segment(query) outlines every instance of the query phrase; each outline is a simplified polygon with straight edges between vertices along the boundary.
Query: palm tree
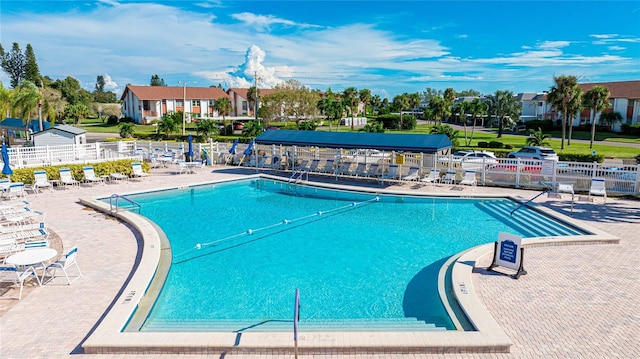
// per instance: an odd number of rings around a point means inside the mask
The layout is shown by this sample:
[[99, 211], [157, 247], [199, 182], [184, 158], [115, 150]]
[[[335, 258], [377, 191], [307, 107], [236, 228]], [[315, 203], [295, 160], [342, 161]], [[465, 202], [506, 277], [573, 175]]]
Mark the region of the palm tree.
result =
[[364, 105], [364, 113], [366, 117], [367, 111], [367, 105], [372, 102], [371, 95], [371, 91], [368, 89], [361, 89], [359, 92], [359, 99]]
[[0, 81], [0, 120], [10, 116], [13, 92], [9, 89], [4, 88]]
[[526, 144], [530, 146], [545, 146], [549, 145], [547, 140], [551, 137], [547, 134], [544, 134], [541, 129], [540, 126], [537, 131], [533, 129], [529, 130], [529, 136], [526, 141]]
[[498, 123], [499, 128], [497, 137], [501, 139], [506, 123], [509, 121], [515, 121], [519, 113], [520, 113], [521, 105], [517, 99], [511, 91], [497, 90], [494, 94], [487, 97], [488, 103], [492, 113], [495, 113]]
[[569, 119], [570, 111], [575, 108], [577, 88], [579, 89], [577, 77], [573, 76], [561, 75], [554, 78], [555, 85], [550, 90], [548, 97], [549, 102], [562, 112], [562, 128], [561, 149], [564, 149], [564, 142], [566, 135], [566, 131], [567, 123]]
[[488, 105], [480, 100], [479, 98], [475, 98], [469, 105], [469, 112], [472, 116], [472, 128], [471, 135], [468, 142], [465, 146], [470, 146], [471, 142], [472, 142], [475, 130], [476, 121], [479, 116], [482, 117], [487, 114]]
[[458, 117], [460, 122], [462, 122], [464, 127], [464, 131], [465, 145], [468, 145], [467, 136], [467, 125], [466, 116], [470, 109], [470, 103], [465, 101], [462, 101], [455, 104], [454, 111], [458, 113]]
[[217, 128], [216, 123], [212, 120], [202, 120], [196, 123], [196, 133], [199, 134], [203, 134], [205, 137], [209, 137], [209, 135], [217, 132]]
[[128, 122], [120, 122], [119, 127], [119, 133], [122, 139], [123, 138], [133, 137], [133, 134], [135, 126], [134, 123]]
[[412, 114], [415, 118], [415, 111], [418, 106], [420, 106], [421, 100], [420, 94], [417, 92], [409, 94], [408, 93], [407, 99], [408, 97], [408, 104], [411, 108], [412, 110]]
[[452, 88], [446, 88], [444, 92], [443, 97], [447, 111], [445, 116], [450, 116], [452, 111], [453, 105], [456, 97], [455, 90]]
[[608, 88], [601, 86], [595, 86], [585, 93], [583, 99], [583, 103], [584, 107], [591, 109], [591, 129], [590, 148], [592, 148], [595, 136], [596, 126], [596, 117], [597, 113], [602, 111], [606, 109], [608, 105], [608, 100], [610, 93]]
[[434, 124], [441, 124], [449, 112], [445, 101], [442, 97], [436, 96], [431, 98], [428, 105], [428, 109], [431, 113], [434, 119]]
[[406, 93], [404, 93], [400, 95], [396, 95], [393, 99], [393, 106], [400, 111], [400, 117], [399, 130], [402, 130], [403, 128], [402, 112], [405, 107], [406, 109], [409, 105], [409, 101], [408, 97]]
[[352, 118], [351, 123], [351, 131], [355, 130], [354, 129], [354, 106], [357, 106], [358, 100], [359, 102], [358, 95], [358, 90], [354, 87], [350, 87], [346, 89], [342, 93], [344, 104], [349, 110]]
[[225, 132], [227, 127], [226, 118], [227, 113], [229, 113], [233, 108], [230, 99], [227, 97], [222, 97], [216, 100], [215, 99], [214, 107], [213, 105], [214, 110], [218, 112], [218, 114], [222, 115], [224, 124], [225, 124]]
[[253, 86], [248, 89], [247, 94], [247, 100], [249, 101], [250, 107], [250, 108], [254, 109], [254, 116], [257, 112], [257, 103], [259, 95], [259, 89], [254, 86]]
[[182, 111], [178, 112], [174, 112], [168, 113], [163, 116], [161, 120], [158, 124], [158, 131], [165, 134], [166, 138], [169, 138], [170, 133], [177, 131], [178, 127], [178, 123], [182, 121]]
[[21, 82], [15, 91], [13, 98], [13, 108], [16, 114], [28, 122], [31, 112], [37, 107], [41, 97], [40, 91], [36, 85], [30, 81], [25, 80]]

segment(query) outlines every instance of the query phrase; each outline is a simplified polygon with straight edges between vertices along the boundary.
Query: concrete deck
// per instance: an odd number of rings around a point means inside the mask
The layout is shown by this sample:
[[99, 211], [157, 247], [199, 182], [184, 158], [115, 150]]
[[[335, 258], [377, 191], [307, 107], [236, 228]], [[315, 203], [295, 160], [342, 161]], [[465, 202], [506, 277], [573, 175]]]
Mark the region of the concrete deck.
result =
[[[517, 280], [483, 270], [490, 262], [489, 256], [481, 257], [472, 274], [473, 286], [480, 300], [513, 343], [510, 354], [447, 354], [449, 358], [632, 358], [640, 351], [640, 313], [636, 301], [640, 294], [640, 235], [640, 201], [609, 198], [605, 206], [600, 198], [594, 203], [581, 201], [576, 203], [573, 218], [620, 238], [620, 244], [538, 247], [527, 249], [525, 263], [528, 274]], [[143, 180], [48, 192], [36, 196], [29, 194], [30, 207], [47, 213], [46, 221], [59, 238], [53, 245], [67, 248], [75, 244], [79, 246], [79, 263], [85, 276], [69, 286], [60, 280], [43, 287], [26, 287], [22, 300], [0, 300], [0, 358], [61, 358], [65, 357], [122, 358], [172, 357], [176, 354], [94, 355], [83, 354], [82, 344], [99, 323], [128, 278], [134, 266], [139, 238], [136, 230], [110, 217], [80, 205], [78, 199], [134, 192], [145, 189], [177, 186], [242, 176], [245, 172], [226, 167], [217, 167], [197, 174], [174, 175], [173, 169], [153, 169], [151, 177]], [[477, 187], [464, 189], [463, 194], [509, 195], [530, 198], [537, 193], [523, 190]], [[361, 353], [347, 355], [334, 352], [312, 357], [386, 358], [390, 357], [427, 358], [435, 355], [416, 353], [409, 354]], [[569, 215], [569, 200], [553, 199], [542, 196], [535, 203], [565, 215]], [[219, 355], [225, 358], [291, 358], [293, 355], [267, 352], [259, 355]], [[389, 187], [395, 190], [429, 192], [432, 186], [416, 188], [409, 184]], [[436, 186], [433, 192], [460, 195], [460, 191], [451, 191], [448, 186]], [[208, 355], [189, 354], [183, 357], [212, 357]], [[3, 285], [0, 295], [7, 290]]]

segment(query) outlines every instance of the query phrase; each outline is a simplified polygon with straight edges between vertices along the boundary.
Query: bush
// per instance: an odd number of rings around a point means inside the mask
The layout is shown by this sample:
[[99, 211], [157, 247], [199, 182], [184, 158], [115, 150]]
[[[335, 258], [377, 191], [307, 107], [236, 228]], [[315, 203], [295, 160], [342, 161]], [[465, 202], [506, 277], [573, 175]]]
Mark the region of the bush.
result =
[[527, 131], [532, 129], [537, 131], [539, 127], [543, 132], [545, 132], [552, 131], [554, 127], [553, 125], [553, 121], [549, 120], [533, 120], [525, 122], [525, 124]]
[[602, 163], [604, 160], [604, 156], [602, 155], [583, 154], [567, 153], [561, 153], [557, 155], [559, 156], [559, 161], [582, 162], [595, 162]]
[[621, 125], [622, 133], [628, 135], [640, 136], [640, 124], [625, 124]]
[[314, 121], [302, 121], [298, 123], [298, 130], [305, 130], [314, 131], [316, 130], [318, 126], [316, 122]]
[[[86, 164], [67, 164], [63, 165], [26, 168], [15, 169], [13, 174], [11, 176], [12, 182], [22, 182], [26, 184], [33, 184], [34, 180], [34, 171], [38, 170], [42, 170], [46, 171], [48, 180], [60, 180], [59, 169], [62, 168], [68, 168], [71, 170], [72, 176], [75, 180], [82, 181], [84, 178], [83, 168]], [[103, 162], [91, 164], [94, 168], [96, 176], [109, 175], [112, 173], [117, 172], [130, 176], [132, 172], [132, 162], [140, 162], [136, 160], [116, 160], [118, 161], [107, 162]], [[142, 167], [145, 172], [149, 172], [151, 166], [147, 163], [142, 161]]]
[[498, 141], [490, 141], [488, 145], [490, 149], [491, 148], [504, 148], [504, 144]]
[[481, 148], [489, 148], [489, 143], [485, 141], [479, 141], [478, 143], [478, 147]]
[[513, 149], [513, 145], [509, 144], [505, 144], [504, 147], [506, 149]]
[[119, 119], [118, 117], [114, 115], [110, 115], [107, 119], [107, 124], [112, 125], [114, 125], [118, 123]]
[[124, 117], [119, 120], [119, 122], [134, 123], [135, 123], [135, 120], [132, 118], [128, 116]]

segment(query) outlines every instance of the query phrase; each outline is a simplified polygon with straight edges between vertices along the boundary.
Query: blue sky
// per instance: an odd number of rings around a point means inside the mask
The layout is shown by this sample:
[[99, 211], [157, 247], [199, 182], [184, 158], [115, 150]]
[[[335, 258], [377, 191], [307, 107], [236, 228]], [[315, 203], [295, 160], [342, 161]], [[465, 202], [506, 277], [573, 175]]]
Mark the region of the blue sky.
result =
[[[291, 0], [287, 1], [226, 1], [222, 0], [170, 1], [83, 1], [55, 0], [48, 1], [2, 0], [0, 4], [0, 42], [7, 52], [15, 41], [24, 49], [29, 42], [36, 54], [41, 73], [55, 79], [73, 75], [87, 90], [93, 90], [97, 75], [106, 76], [109, 89], [120, 94], [127, 84], [148, 85], [152, 75], [157, 74], [170, 86], [185, 81], [190, 86], [250, 87], [257, 71], [261, 87], [270, 87], [292, 78], [313, 89], [341, 91], [348, 87], [364, 88], [389, 99], [402, 92], [422, 92], [428, 87], [442, 90], [451, 87], [457, 90], [474, 89], [486, 94], [501, 90], [520, 92], [541, 92], [552, 87], [554, 75], [576, 75], [581, 82], [640, 80], [640, 3], [632, 1], [348, 1]], [[2, 71], [0, 81], [8, 88], [9, 78]]]

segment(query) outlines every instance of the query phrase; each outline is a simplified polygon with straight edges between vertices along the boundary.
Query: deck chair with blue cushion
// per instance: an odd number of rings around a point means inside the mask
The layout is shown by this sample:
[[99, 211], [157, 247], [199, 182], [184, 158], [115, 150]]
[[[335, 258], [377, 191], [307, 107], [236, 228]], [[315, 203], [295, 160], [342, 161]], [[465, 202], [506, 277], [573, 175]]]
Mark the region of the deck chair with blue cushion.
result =
[[441, 181], [446, 184], [455, 184], [456, 182], [456, 172], [454, 171], [447, 171], [444, 177]]
[[144, 172], [142, 166], [142, 164], [138, 162], [133, 162], [132, 165], [132, 177], [135, 178], [144, 178], [149, 176], [149, 174]]
[[60, 177], [60, 183], [65, 186], [65, 188], [68, 186], [79, 186], [80, 182], [76, 180], [73, 178], [71, 170], [68, 168], [61, 168], [59, 169]]
[[458, 183], [462, 185], [476, 186], [477, 184], [476, 175], [476, 171], [474, 170], [466, 170], [463, 179]]
[[0, 283], [13, 283], [19, 287], [19, 293], [17, 297], [0, 297], [0, 298], [5, 299], [16, 299], [20, 300], [23, 290], [25, 280], [32, 276], [35, 277], [39, 285], [41, 285], [41, 282], [33, 267], [28, 267], [24, 270], [20, 270], [17, 266], [13, 265], [2, 265], [0, 268]]
[[435, 169], [432, 169], [427, 176], [420, 179], [421, 182], [424, 182], [434, 184], [440, 181], [440, 171]]
[[399, 166], [394, 164], [390, 165], [387, 170], [379, 179], [380, 181], [389, 180], [395, 180], [399, 179], [400, 175], [399, 174]]
[[[62, 257], [55, 262], [47, 266], [43, 275], [43, 279], [49, 273], [51, 277], [48, 282], [52, 281], [55, 277], [56, 270], [61, 270], [63, 273], [69, 285], [82, 276], [81, 271], [77, 263], [77, 253], [78, 249], [77, 246], [74, 246]], [[73, 268], [74, 266], [77, 274], [71, 278], [69, 270]]]
[[53, 184], [48, 180], [46, 171], [42, 170], [37, 170], [35, 171], [34, 172], [34, 182], [32, 186], [34, 193], [43, 192], [39, 189], [43, 188], [47, 188], [51, 190], [53, 189]]
[[419, 167], [411, 166], [408, 171], [407, 175], [403, 176], [402, 179], [402, 180], [409, 181], [414, 181], [418, 180], [420, 176], [419, 171]]
[[105, 183], [104, 178], [98, 177], [95, 174], [94, 168], [91, 166], [84, 166], [83, 169], [84, 179], [83, 179], [85, 183], [93, 184], [98, 183]]
[[592, 178], [589, 193], [589, 199], [592, 195], [597, 196], [603, 196], [604, 198], [604, 202], [606, 203], [607, 196], [606, 192], [606, 188], [605, 179], [603, 178]]

